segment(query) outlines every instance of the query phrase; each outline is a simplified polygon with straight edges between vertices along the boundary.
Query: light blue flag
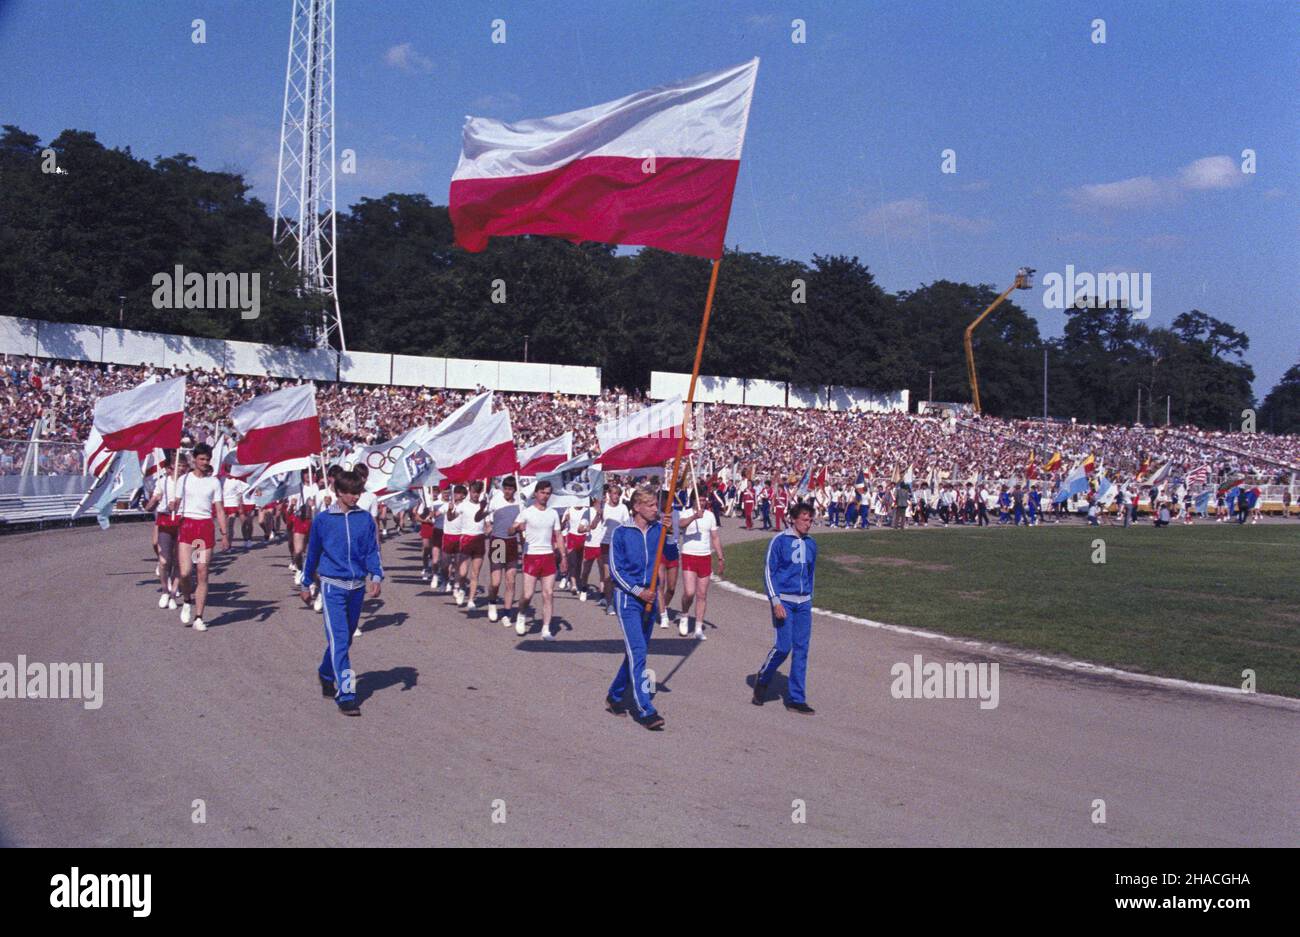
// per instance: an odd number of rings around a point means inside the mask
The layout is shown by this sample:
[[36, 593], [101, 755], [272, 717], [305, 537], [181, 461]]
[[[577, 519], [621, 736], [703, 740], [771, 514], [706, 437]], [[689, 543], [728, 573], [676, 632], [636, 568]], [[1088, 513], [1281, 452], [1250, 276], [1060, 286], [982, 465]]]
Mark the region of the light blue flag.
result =
[[139, 457], [134, 451], [118, 451], [107, 467], [71, 514], [73, 520], [93, 511], [100, 527], [105, 530], [110, 526], [109, 519], [116, 501], [128, 498], [143, 485], [143, 478]]
[[558, 466], [551, 472], [536, 476], [535, 482], [548, 481], [552, 486], [552, 495], [548, 505], [557, 508], [588, 505], [590, 497], [600, 497], [604, 488], [604, 472], [593, 468], [594, 460], [587, 454], [567, 461]]
[[1089, 477], [1080, 463], [1065, 479], [1060, 489], [1054, 498], [1052, 503], [1059, 503], [1067, 501], [1071, 497], [1081, 494], [1087, 491], [1089, 487]]

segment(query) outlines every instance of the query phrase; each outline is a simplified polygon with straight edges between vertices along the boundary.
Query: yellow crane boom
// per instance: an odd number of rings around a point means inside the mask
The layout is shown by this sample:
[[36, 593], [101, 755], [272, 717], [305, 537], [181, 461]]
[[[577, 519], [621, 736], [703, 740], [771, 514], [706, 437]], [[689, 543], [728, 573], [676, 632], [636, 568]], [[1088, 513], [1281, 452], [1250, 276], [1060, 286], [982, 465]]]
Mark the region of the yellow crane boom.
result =
[[1016, 289], [1031, 289], [1034, 268], [1021, 267], [1018, 271], [1012, 286], [1000, 295], [966, 328], [964, 335], [964, 346], [974, 411], [978, 414], [982, 412], [972, 343], [972, 336], [976, 327], [991, 313]]

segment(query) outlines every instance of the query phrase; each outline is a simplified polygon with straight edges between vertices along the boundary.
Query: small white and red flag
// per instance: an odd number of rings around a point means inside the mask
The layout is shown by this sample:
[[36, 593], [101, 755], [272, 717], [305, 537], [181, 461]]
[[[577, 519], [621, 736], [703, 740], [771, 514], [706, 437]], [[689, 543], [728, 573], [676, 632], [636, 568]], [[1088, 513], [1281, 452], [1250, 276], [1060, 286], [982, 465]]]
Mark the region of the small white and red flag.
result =
[[488, 118], [467, 117], [463, 130], [462, 153], [451, 182], [449, 204], [457, 244], [473, 253], [485, 249], [490, 236], [529, 234], [557, 236], [572, 240], [650, 246], [669, 251], [716, 259], [721, 256], [758, 68], [758, 58], [749, 62], [560, 115], [511, 123]]
[[1205, 464], [1188, 472], [1185, 480], [1186, 484], [1189, 488], [1196, 486], [1204, 485], [1208, 483], [1210, 468], [1208, 464]]
[[[675, 458], [682, 429], [684, 410], [681, 396], [676, 396], [611, 422], [598, 425], [596, 431], [601, 452], [597, 459], [603, 472], [619, 471], [662, 464]], [[689, 443], [683, 451], [690, 452]]]
[[450, 482], [457, 483], [513, 473], [518, 469], [517, 453], [514, 443], [509, 411], [504, 410], [494, 413], [482, 411], [472, 424], [426, 445], [425, 449], [433, 456], [438, 472]]
[[101, 398], [94, 407], [93, 430], [100, 434], [103, 448], [109, 452], [128, 450], [145, 456], [154, 448], [178, 448], [181, 442], [185, 399], [186, 378], [181, 377], [166, 381], [149, 381], [131, 390]]
[[560, 465], [572, 458], [572, 448], [573, 432], [569, 431], [560, 436], [526, 449], [518, 449], [519, 475], [534, 476], [553, 471]]
[[241, 437], [236, 449], [236, 459], [241, 465], [249, 466], [314, 455], [321, 451], [322, 443], [316, 405], [314, 384], [306, 383], [259, 396], [231, 411], [230, 418]]
[[112, 459], [113, 453], [106, 446], [100, 432], [92, 426], [88, 438], [83, 445], [83, 449], [85, 468], [84, 474], [97, 477]]

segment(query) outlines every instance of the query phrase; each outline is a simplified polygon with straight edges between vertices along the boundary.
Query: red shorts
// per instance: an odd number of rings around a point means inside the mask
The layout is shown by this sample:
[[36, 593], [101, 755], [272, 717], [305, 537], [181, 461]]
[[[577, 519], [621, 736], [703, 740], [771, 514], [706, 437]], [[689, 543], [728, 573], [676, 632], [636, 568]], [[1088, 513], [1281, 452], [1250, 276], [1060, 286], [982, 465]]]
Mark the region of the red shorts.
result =
[[209, 519], [202, 519], [184, 518], [181, 522], [178, 537], [178, 543], [185, 544], [197, 544], [201, 542], [203, 547], [210, 550], [214, 548], [215, 542], [215, 533], [213, 521]]
[[181, 521], [179, 515], [163, 514], [156, 515], [156, 526], [170, 530], [174, 532], [179, 528]]
[[584, 561], [597, 560], [601, 557], [601, 549], [598, 545], [597, 547], [586, 546], [583, 550], [583, 557]]
[[680, 562], [679, 558], [670, 558], [666, 555], [662, 558], [661, 566], [665, 569], [675, 569], [679, 568]]
[[[516, 537], [504, 538], [497, 538], [493, 537], [488, 554], [491, 564], [512, 566], [519, 560], [519, 541]], [[502, 547], [497, 547], [498, 543], [504, 544], [504, 558], [500, 558]]]
[[462, 537], [459, 535], [448, 535], [444, 533], [442, 540], [441, 546], [445, 554], [455, 554], [459, 552]]
[[464, 555], [471, 557], [483, 557], [485, 554], [485, 536], [481, 535], [462, 535], [459, 552]]
[[549, 552], [542, 554], [525, 554], [523, 562], [523, 570], [525, 574], [537, 578], [556, 575], [557, 571], [555, 556], [553, 552]]
[[689, 571], [701, 576], [706, 577], [710, 576], [712, 572], [711, 563], [711, 555], [700, 556], [687, 554], [682, 554], [681, 559], [681, 568], [685, 571]]
[[239, 508], [239, 513], [242, 515], [249, 516], [253, 514], [256, 509], [254, 504], [241, 504]]
[[431, 533], [430, 538], [432, 546], [441, 549], [443, 548], [444, 540], [444, 529], [434, 526]]
[[585, 542], [585, 535], [579, 534], [567, 534], [565, 541], [565, 546], [566, 552], [571, 553], [582, 550]]
[[304, 535], [310, 535], [311, 522], [311, 518], [301, 518], [296, 513], [291, 516], [290, 521], [293, 533]]
[[434, 526], [432, 522], [421, 522], [420, 524], [419, 535], [422, 540], [431, 540], [433, 536]]

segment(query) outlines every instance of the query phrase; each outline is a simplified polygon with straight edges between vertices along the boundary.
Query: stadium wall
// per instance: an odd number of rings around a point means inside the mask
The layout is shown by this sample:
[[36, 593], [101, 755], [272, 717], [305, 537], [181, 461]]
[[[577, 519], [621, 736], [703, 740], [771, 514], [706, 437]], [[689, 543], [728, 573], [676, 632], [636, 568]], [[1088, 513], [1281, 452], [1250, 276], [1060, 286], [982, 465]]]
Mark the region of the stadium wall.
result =
[[361, 352], [340, 353], [331, 349], [306, 349], [227, 340], [200, 338], [0, 316], [0, 353], [97, 363], [189, 369], [217, 369], [233, 374], [382, 385], [444, 387], [470, 389], [480, 385], [493, 390], [595, 396], [601, 393], [601, 369], [596, 367], [422, 357]]
[[[697, 383], [695, 398], [697, 402], [804, 409], [829, 409], [839, 411], [880, 412], [908, 412], [910, 393], [907, 389], [885, 393], [854, 387], [797, 385], [770, 381], [701, 375]], [[650, 399], [666, 399], [673, 396], [687, 397], [691, 375], [682, 373], [651, 371]]]

